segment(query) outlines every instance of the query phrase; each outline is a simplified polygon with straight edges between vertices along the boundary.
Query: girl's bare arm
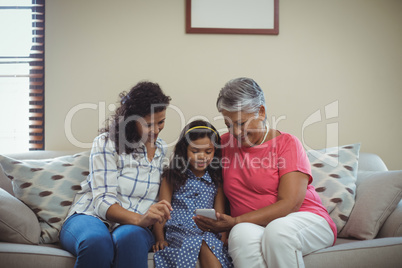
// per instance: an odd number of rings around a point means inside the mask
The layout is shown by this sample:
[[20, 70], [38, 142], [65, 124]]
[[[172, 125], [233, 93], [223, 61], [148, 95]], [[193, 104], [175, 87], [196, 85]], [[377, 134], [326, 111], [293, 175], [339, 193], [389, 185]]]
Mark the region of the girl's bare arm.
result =
[[[153, 232], [155, 236], [156, 240], [156, 242], [154, 246], [153, 247], [154, 252], [161, 250], [166, 246], [167, 246], [167, 242], [165, 241], [164, 230], [164, 226], [166, 222], [166, 220], [162, 221], [164, 222], [156, 222], [153, 227]], [[166, 201], [170, 203], [171, 203], [172, 196], [173, 192], [173, 186], [167, 182], [166, 178], [163, 178], [161, 183], [159, 195], [159, 200], [162, 201]]]

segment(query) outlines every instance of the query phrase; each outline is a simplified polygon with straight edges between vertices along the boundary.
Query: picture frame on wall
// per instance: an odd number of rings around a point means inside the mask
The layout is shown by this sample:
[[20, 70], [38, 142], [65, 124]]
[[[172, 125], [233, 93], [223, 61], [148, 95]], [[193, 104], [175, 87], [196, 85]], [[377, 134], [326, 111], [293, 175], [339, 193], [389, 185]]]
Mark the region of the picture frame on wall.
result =
[[254, 34], [279, 35], [279, 0], [186, 0], [186, 33], [203, 33], [226, 34]]

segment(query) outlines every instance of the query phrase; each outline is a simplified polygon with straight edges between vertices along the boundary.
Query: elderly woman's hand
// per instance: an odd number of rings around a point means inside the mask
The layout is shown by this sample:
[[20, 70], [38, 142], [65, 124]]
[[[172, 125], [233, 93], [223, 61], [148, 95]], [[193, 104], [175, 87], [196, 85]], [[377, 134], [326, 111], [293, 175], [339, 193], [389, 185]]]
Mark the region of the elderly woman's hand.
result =
[[236, 218], [234, 218], [228, 215], [217, 212], [216, 215], [218, 220], [214, 220], [203, 216], [197, 216], [193, 217], [194, 220], [198, 227], [203, 231], [205, 231], [217, 233], [229, 231], [236, 223]]

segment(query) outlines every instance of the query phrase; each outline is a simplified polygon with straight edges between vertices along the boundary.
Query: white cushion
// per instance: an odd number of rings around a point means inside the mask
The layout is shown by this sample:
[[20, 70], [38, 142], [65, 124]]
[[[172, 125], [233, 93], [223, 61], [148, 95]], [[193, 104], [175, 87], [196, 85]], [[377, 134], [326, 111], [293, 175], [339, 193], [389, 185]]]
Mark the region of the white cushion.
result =
[[345, 225], [353, 208], [355, 202], [356, 182], [360, 144], [351, 144], [343, 146], [328, 148], [320, 150], [311, 150], [307, 152], [311, 165], [313, 180], [312, 184], [315, 188], [323, 203], [335, 224], [339, 233]]

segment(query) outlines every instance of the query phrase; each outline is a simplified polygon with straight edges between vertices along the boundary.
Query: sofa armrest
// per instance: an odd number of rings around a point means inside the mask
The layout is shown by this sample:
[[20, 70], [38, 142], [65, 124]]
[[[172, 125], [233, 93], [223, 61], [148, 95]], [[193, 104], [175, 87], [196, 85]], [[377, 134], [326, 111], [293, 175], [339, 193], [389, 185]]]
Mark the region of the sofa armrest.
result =
[[368, 153], [360, 152], [358, 162], [358, 170], [361, 171], [387, 171], [388, 169], [387, 167], [381, 158], [377, 155], [372, 153]]
[[398, 237], [402, 236], [402, 199], [398, 204], [394, 211], [393, 211], [384, 223], [377, 236], [377, 238], [388, 237]]

